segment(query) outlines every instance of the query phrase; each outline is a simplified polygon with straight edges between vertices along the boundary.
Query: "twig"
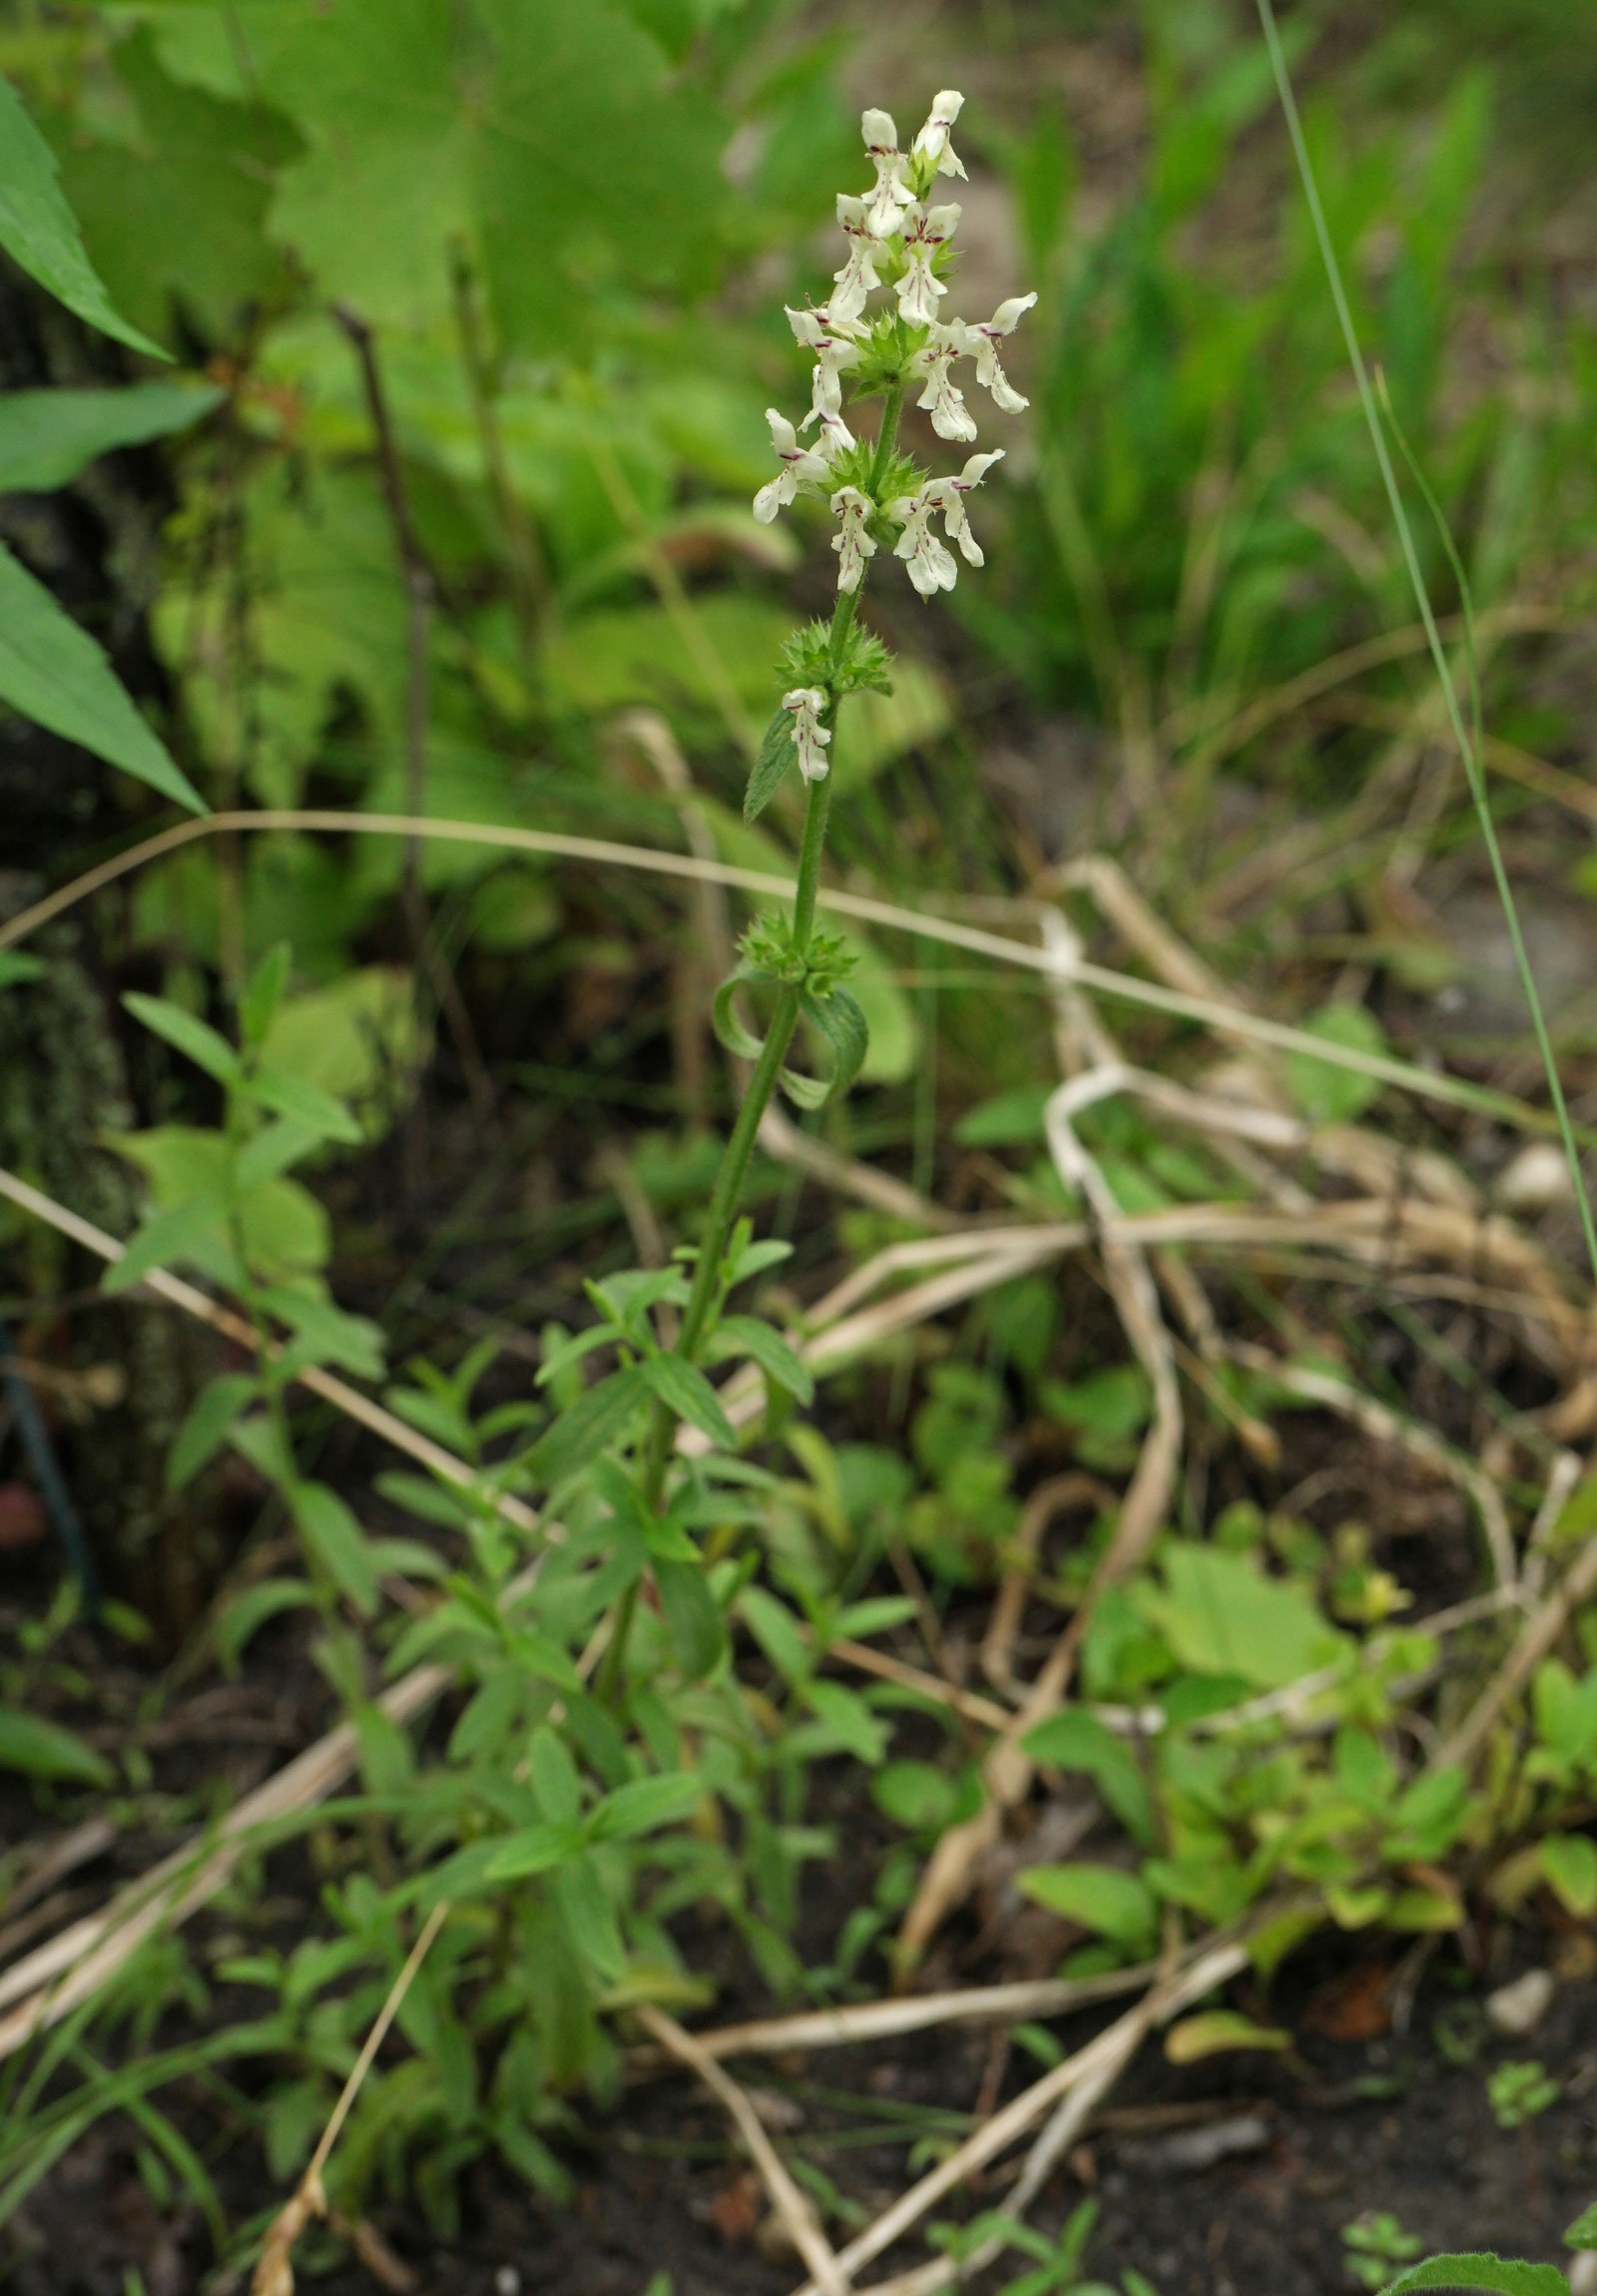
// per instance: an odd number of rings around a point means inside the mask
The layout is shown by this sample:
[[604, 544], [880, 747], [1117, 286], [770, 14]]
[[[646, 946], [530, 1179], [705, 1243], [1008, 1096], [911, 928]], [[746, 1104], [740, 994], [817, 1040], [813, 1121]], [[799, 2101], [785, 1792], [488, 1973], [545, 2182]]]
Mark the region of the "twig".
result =
[[426, 1955], [452, 1909], [447, 1902], [439, 1902], [423, 1925], [369, 2031], [293, 2195], [270, 2225], [251, 2283], [251, 2296], [293, 2296], [292, 2248], [310, 2218], [328, 2213], [322, 2175], [341, 2129], [409, 1988]]
[[1080, 1980], [1039, 1980], [908, 1997], [898, 1997], [750, 2021], [694, 2034], [697, 2045], [714, 2058], [857, 2045], [944, 2025], [1058, 2016], [1135, 1991], [1152, 1983], [1157, 1971], [1149, 1965]]
[[634, 2012], [660, 2045], [691, 2070], [713, 2091], [733, 2121], [796, 2250], [809, 2270], [819, 2296], [848, 2296], [848, 2281], [821, 2228], [810, 2203], [793, 2179], [744, 2090], [727, 2073], [715, 2057], [668, 2013], [646, 2003]]
[[[425, 816], [432, 623], [439, 593], [436, 575], [417, 533], [371, 326], [347, 304], [333, 303], [332, 314], [354, 347], [377, 447], [381, 484], [393, 532], [406, 601], [405, 805], [410, 817]], [[459, 1051], [474, 1114], [480, 1124], [493, 1121], [497, 1099], [453, 972], [432, 937], [421, 877], [421, 838], [412, 832], [403, 842], [401, 899], [416, 965], [426, 975]]]

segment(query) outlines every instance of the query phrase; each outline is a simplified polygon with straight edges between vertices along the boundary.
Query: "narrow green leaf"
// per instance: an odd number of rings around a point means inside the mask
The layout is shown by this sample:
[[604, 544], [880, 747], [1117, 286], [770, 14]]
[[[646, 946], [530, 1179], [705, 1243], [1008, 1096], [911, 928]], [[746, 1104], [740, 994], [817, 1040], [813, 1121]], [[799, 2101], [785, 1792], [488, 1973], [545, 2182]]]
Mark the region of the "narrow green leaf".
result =
[[203, 1197], [149, 1217], [130, 1241], [119, 1260], [108, 1266], [101, 1285], [107, 1293], [118, 1294], [138, 1284], [152, 1269], [170, 1266], [188, 1257], [191, 1249], [216, 1233], [223, 1215], [219, 1202]]
[[0, 1767], [48, 1781], [110, 1789], [117, 1778], [110, 1764], [70, 1729], [13, 1708], [0, 1708]]
[[289, 1494], [291, 1511], [309, 1552], [317, 1559], [338, 1588], [361, 1615], [369, 1614], [377, 1605], [377, 1571], [362, 1529], [347, 1505], [328, 1486], [313, 1482], [294, 1483]]
[[226, 1374], [211, 1381], [200, 1393], [179, 1430], [168, 1458], [166, 1479], [169, 1492], [177, 1492], [211, 1459], [226, 1440], [233, 1424], [260, 1392], [260, 1382], [250, 1374]]
[[649, 1392], [640, 1365], [619, 1370], [583, 1393], [534, 1445], [528, 1457], [532, 1472], [552, 1487], [585, 1466], [620, 1438]]
[[582, 1831], [578, 1825], [547, 1823], [528, 1828], [510, 1837], [488, 1864], [486, 1878], [490, 1881], [522, 1879], [554, 1869], [579, 1854], [583, 1845]]
[[207, 813], [206, 805], [127, 695], [100, 646], [68, 616], [50, 592], [5, 548], [0, 545], [0, 702], [122, 769], [197, 814]]
[[1138, 1877], [1119, 1868], [1083, 1863], [1024, 1869], [1016, 1878], [1020, 1892], [1042, 1906], [1130, 1948], [1144, 1947], [1157, 1933], [1159, 1908], [1154, 1895]]
[[793, 715], [785, 709], [779, 709], [769, 724], [751, 772], [744, 803], [744, 820], [752, 824], [765, 809], [786, 776], [796, 756]]
[[713, 1030], [722, 1046], [739, 1058], [753, 1060], [758, 1058], [763, 1048], [762, 1040], [746, 1029], [738, 1018], [735, 1006], [736, 993], [745, 983], [769, 977], [750, 965], [741, 964], [718, 987], [712, 1005]]
[[228, 1603], [217, 1622], [215, 1637], [218, 1655], [225, 1673], [236, 1674], [244, 1647], [269, 1618], [292, 1608], [314, 1606], [314, 1595], [303, 1580], [274, 1578], [257, 1582]]
[[51, 491], [69, 483], [102, 454], [116, 448], [150, 441], [187, 428], [218, 404], [226, 394], [219, 386], [175, 381], [155, 381], [122, 387], [62, 387], [8, 392], [0, 396], [0, 494], [21, 491]]
[[810, 1110], [824, 1105], [847, 1089], [860, 1070], [869, 1042], [868, 1026], [858, 1002], [847, 989], [836, 985], [822, 997], [807, 993], [800, 1000], [800, 1010], [831, 1053], [832, 1067], [828, 1079], [811, 1079], [784, 1069], [782, 1083], [798, 1106]]
[[734, 1315], [721, 1318], [713, 1344], [716, 1356], [744, 1356], [754, 1361], [768, 1378], [805, 1407], [813, 1401], [813, 1377], [794, 1350], [771, 1325], [753, 1316]]
[[737, 1433], [705, 1375], [680, 1356], [667, 1353], [648, 1358], [640, 1368], [651, 1391], [679, 1418], [698, 1429], [713, 1442], [730, 1449], [736, 1447]]
[[590, 1837], [597, 1840], [634, 1838], [687, 1819], [705, 1798], [703, 1782], [687, 1772], [634, 1779], [620, 1786], [602, 1801], [589, 1826]]
[[726, 1626], [701, 1564], [658, 1559], [653, 1567], [666, 1625], [686, 1677], [695, 1681], [709, 1674], [720, 1661], [726, 1649]]
[[250, 1097], [272, 1112], [326, 1138], [349, 1144], [358, 1144], [363, 1136], [361, 1128], [346, 1108], [330, 1094], [283, 1071], [262, 1066], [246, 1079], [245, 1088]]
[[213, 1026], [170, 1001], [139, 992], [124, 995], [123, 1004], [142, 1024], [164, 1039], [224, 1086], [236, 1085], [240, 1079], [241, 1063], [237, 1051]]
[[168, 354], [119, 315], [84, 251], [79, 227], [60, 187], [56, 158], [28, 115], [14, 89], [0, 77], [0, 244], [18, 265], [72, 310], [104, 332], [154, 357], [166, 359]]

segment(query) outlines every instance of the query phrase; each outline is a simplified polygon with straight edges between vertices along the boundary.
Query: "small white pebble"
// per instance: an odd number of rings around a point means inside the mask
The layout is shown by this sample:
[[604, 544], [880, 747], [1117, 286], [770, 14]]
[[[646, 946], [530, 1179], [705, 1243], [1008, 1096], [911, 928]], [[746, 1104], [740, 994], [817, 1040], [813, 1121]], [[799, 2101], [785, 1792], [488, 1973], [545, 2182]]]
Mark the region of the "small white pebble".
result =
[[521, 2296], [522, 2282], [519, 2271], [514, 2266], [507, 2265], [499, 2267], [495, 2274], [494, 2285], [496, 2296]]
[[1508, 1212], [1526, 1214], [1543, 1212], [1571, 1198], [1572, 1186], [1566, 1157], [1561, 1147], [1550, 1141], [1530, 1143], [1514, 1156], [1498, 1177], [1493, 1192], [1497, 1204]]
[[1543, 2019], [1554, 1998], [1557, 1983], [1549, 1970], [1537, 1968], [1526, 1972], [1518, 1979], [1492, 1993], [1485, 2002], [1485, 2017], [1493, 2030], [1504, 2037], [1521, 2038], [1530, 2034]]

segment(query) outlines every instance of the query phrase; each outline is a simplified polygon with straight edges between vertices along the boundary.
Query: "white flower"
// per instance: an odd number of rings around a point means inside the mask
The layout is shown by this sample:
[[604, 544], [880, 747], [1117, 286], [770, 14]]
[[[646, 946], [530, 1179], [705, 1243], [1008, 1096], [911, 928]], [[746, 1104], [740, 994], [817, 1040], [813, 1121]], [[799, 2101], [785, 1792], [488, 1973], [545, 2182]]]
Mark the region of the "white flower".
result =
[[959, 91], [945, 90], [936, 95], [928, 118], [916, 136], [912, 148], [913, 155], [935, 158], [937, 174], [966, 178], [966, 170], [951, 148], [950, 133], [965, 100]]
[[1002, 302], [989, 322], [968, 327], [969, 348], [975, 352], [977, 380], [992, 393], [995, 404], [1004, 411], [1020, 411], [1029, 404], [1028, 399], [1015, 390], [1005, 375], [998, 356], [997, 342], [1013, 331], [1021, 315], [1036, 303], [1037, 295], [1033, 293], [1012, 297]]
[[838, 319], [825, 309], [784, 307], [798, 343], [816, 351], [817, 359], [813, 370], [811, 407], [799, 427], [807, 429], [813, 422], [820, 422], [830, 438], [829, 453], [852, 444], [854, 440], [841, 418], [841, 371], [857, 362], [852, 322]]
[[960, 473], [930, 481], [919, 496], [944, 514], [946, 536], [957, 542], [968, 563], [979, 566], [984, 563], [984, 555], [970, 529], [963, 496], [982, 482], [988, 469], [1003, 456], [1004, 449], [997, 449], [976, 454], [968, 458]]
[[902, 211], [913, 203], [913, 195], [905, 182], [906, 156], [898, 149], [896, 127], [890, 115], [878, 109], [868, 109], [861, 116], [861, 131], [866, 151], [874, 167], [876, 180], [873, 192], [867, 196], [868, 203], [864, 219], [871, 236], [881, 241], [892, 237], [900, 230]]
[[888, 516], [903, 527], [893, 553], [904, 561], [912, 584], [922, 597], [929, 598], [940, 589], [952, 590], [957, 579], [957, 568], [951, 555], [930, 531], [930, 521], [936, 506], [929, 498], [927, 489], [914, 496], [900, 498], [888, 508]]
[[832, 494], [829, 506], [840, 522], [839, 531], [832, 539], [832, 548], [839, 554], [838, 591], [844, 593], [856, 590], [860, 583], [866, 561], [876, 553], [877, 544], [867, 531], [866, 522], [874, 507], [870, 499], [854, 487], [845, 485]]
[[784, 466], [778, 475], [759, 491], [754, 500], [753, 513], [761, 523], [773, 523], [781, 508], [795, 500], [800, 482], [824, 480], [828, 473], [828, 455], [800, 444], [794, 425], [775, 408], [767, 408], [767, 418], [771, 431], [773, 448]]
[[913, 363], [917, 372], [925, 376], [925, 387], [915, 404], [930, 411], [933, 429], [944, 439], [974, 441], [978, 432], [960, 391], [951, 378], [952, 362], [970, 350], [969, 331], [962, 322], [954, 321], [946, 325], [932, 323], [927, 343], [915, 355]]
[[825, 778], [829, 766], [823, 753], [831, 740], [831, 733], [819, 723], [820, 714], [825, 707], [826, 696], [818, 689], [794, 689], [783, 695], [783, 707], [794, 715], [794, 736], [800, 773], [807, 783]]
[[931, 532], [930, 520], [940, 511], [948, 538], [956, 541], [969, 564], [981, 565], [985, 558], [969, 527], [963, 496], [980, 482], [993, 463], [1002, 457], [1002, 449], [971, 455], [959, 474], [931, 480], [914, 495], [900, 498], [890, 505], [886, 514], [903, 528], [893, 553], [905, 561], [912, 584], [923, 597], [954, 588], [958, 571], [951, 554]]
[[945, 285], [934, 276], [931, 263], [936, 252], [952, 238], [962, 212], [956, 204], [946, 204], [905, 217], [903, 232], [903, 250], [908, 263], [896, 287], [900, 315], [911, 323], [930, 324], [936, 317], [937, 300], [948, 291]]
[[869, 292], [880, 286], [875, 261], [886, 252], [880, 241], [872, 236], [866, 220], [865, 199], [838, 194], [836, 204], [837, 223], [851, 244], [845, 266], [833, 275], [836, 287], [827, 304], [828, 314], [833, 323], [847, 323], [857, 319], [864, 309]]

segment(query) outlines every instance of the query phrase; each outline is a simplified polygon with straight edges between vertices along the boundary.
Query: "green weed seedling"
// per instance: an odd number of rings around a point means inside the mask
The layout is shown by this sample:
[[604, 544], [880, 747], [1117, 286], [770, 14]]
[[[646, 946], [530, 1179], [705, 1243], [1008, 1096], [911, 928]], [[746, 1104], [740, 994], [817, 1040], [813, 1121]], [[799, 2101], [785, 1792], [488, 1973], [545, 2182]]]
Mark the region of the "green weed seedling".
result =
[[[978, 2255], [987, 2258], [1011, 2249], [1034, 2260], [1034, 2269], [1002, 2284], [1000, 2296], [1158, 2296], [1151, 2283], [1135, 2268], [1126, 2268], [1117, 2286], [1082, 2276], [1082, 2267], [1099, 2213], [1098, 2202], [1089, 2199], [1079, 2204], [1054, 2239], [1002, 2211], [987, 2211], [961, 2226], [932, 2225], [930, 2239], [947, 2254], [952, 2264], [967, 2270]], [[962, 2282], [957, 2276], [946, 2284], [951, 2291]]]
[[1494, 2068], [1487, 2078], [1486, 2092], [1494, 2120], [1504, 2130], [1523, 2129], [1557, 2103], [1560, 2092], [1557, 2082], [1548, 2076], [1542, 2064], [1535, 2060], [1509, 2060]]
[[1404, 2231], [1397, 2217], [1389, 2212], [1369, 2213], [1341, 2229], [1347, 2272], [1366, 2289], [1377, 2291], [1385, 2289], [1395, 2270], [1420, 2254], [1424, 2244], [1419, 2238]]

